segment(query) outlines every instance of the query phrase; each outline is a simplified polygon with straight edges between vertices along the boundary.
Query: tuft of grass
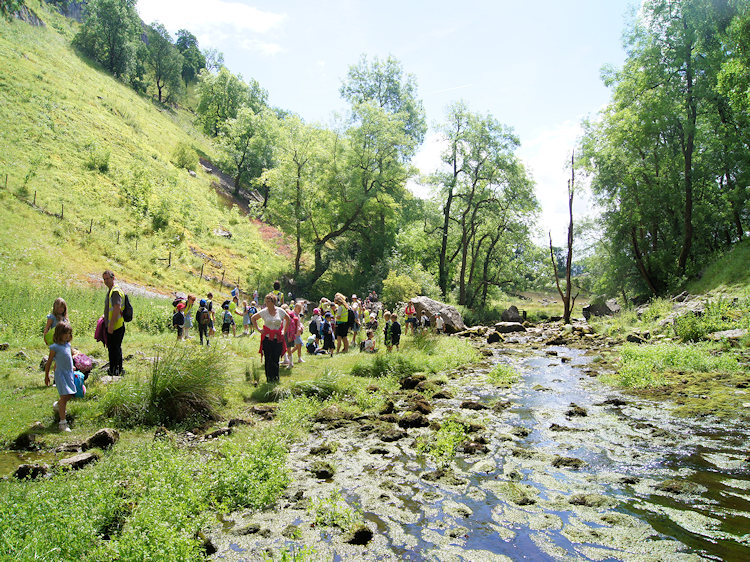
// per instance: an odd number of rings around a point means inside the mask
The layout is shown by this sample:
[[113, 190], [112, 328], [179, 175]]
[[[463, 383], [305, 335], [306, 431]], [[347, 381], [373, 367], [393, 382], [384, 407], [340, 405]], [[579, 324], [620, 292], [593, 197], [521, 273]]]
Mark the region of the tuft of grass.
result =
[[122, 382], [110, 389], [101, 399], [101, 410], [103, 415], [114, 419], [119, 423], [127, 427], [139, 425], [170, 425], [199, 422], [218, 418], [218, 413], [227, 376], [226, 357], [215, 347], [207, 350], [176, 345], [154, 358], [150, 374], [146, 377], [126, 376]]
[[520, 379], [520, 375], [512, 365], [504, 363], [498, 363], [487, 375], [490, 382], [498, 386], [505, 387], [509, 387], [516, 383]]
[[723, 299], [707, 302], [705, 311], [700, 316], [693, 313], [689, 313], [677, 318], [674, 324], [675, 334], [684, 342], [695, 342], [705, 338], [709, 334], [713, 332], [733, 329], [748, 326], [747, 316], [750, 311], [748, 304], [750, 299], [746, 298], [735, 301]]
[[399, 353], [377, 355], [373, 360], [365, 360], [358, 363], [352, 368], [351, 372], [352, 376], [377, 378], [391, 376], [395, 376], [401, 378], [405, 377], [418, 371], [419, 369], [411, 359]]

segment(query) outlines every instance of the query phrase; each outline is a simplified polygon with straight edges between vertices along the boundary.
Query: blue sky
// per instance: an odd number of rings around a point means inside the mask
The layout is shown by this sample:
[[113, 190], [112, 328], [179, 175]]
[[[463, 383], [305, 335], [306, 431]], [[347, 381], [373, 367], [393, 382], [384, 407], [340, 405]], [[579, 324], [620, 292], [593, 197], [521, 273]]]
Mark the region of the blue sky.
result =
[[[610, 93], [600, 81], [600, 68], [606, 64], [621, 65], [625, 58], [621, 36], [633, 14], [634, 0], [447, 1], [302, 1], [258, 2], [250, 0], [138, 0], [138, 11], [146, 23], [159, 22], [172, 32], [185, 27], [197, 36], [201, 49], [215, 48], [222, 52], [229, 70], [255, 79], [269, 92], [270, 104], [296, 112], [309, 122], [329, 123], [334, 112], [345, 109], [337, 91], [350, 66], [362, 55], [399, 58], [405, 71], [415, 75], [430, 125], [442, 121], [447, 105], [462, 98], [473, 111], [490, 113], [514, 129], [521, 139], [520, 155], [536, 180], [538, 197], [543, 208], [538, 239], [543, 240], [550, 229], [556, 245], [564, 245], [567, 220], [566, 180], [569, 174], [564, 167], [580, 131], [580, 119], [596, 112], [610, 100]], [[414, 162], [424, 174], [439, 166], [440, 139], [430, 132]], [[584, 196], [577, 198], [576, 215], [591, 213], [589, 200]], [[423, 197], [427, 191], [412, 183], [412, 188]]]

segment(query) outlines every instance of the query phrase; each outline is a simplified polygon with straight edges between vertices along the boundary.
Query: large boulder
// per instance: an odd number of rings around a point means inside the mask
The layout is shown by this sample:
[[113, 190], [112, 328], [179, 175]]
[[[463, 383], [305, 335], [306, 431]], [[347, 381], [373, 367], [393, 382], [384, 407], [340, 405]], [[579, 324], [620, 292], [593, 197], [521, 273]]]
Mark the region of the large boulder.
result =
[[507, 322], [520, 323], [524, 321], [518, 309], [515, 305], [512, 305], [501, 314], [501, 318], [502, 322]]
[[593, 301], [587, 306], [583, 308], [583, 314], [586, 320], [588, 320], [593, 316], [611, 316], [620, 312], [621, 308], [617, 303], [616, 299], [611, 299], [605, 300], [602, 296]]
[[414, 304], [418, 318], [424, 309], [432, 321], [435, 314], [439, 312], [445, 321], [445, 332], [451, 334], [467, 330], [460, 313], [455, 307], [439, 302], [424, 296], [414, 297], [410, 302]]
[[525, 327], [521, 324], [517, 322], [499, 322], [494, 325], [495, 331], [501, 334], [511, 333], [516, 332], [524, 332], [526, 331]]

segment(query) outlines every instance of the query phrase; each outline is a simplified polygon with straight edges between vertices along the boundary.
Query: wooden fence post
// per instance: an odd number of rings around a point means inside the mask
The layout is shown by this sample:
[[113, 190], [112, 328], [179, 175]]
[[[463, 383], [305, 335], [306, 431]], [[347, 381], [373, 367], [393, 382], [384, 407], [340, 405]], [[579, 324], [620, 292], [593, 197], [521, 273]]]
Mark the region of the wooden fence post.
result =
[[33, 205], [35, 206], [36, 204], [36, 198], [37, 194], [36, 189], [34, 193]]
[[91, 219], [90, 222], [90, 226], [88, 232], [90, 234], [91, 234], [93, 225], [93, 219]]
[[120, 233], [118, 229], [117, 234], [117, 242], [116, 242], [119, 246], [120, 238]]
[[136, 238], [135, 247], [136, 252], [138, 249], [138, 238]]
[[169, 252], [168, 261], [168, 268], [171, 267], [171, 251]]
[[5, 177], [5, 190], [7, 190], [8, 179], [8, 175], [6, 172]]
[[224, 281], [225, 271], [222, 272], [221, 286], [223, 287]]
[[203, 278], [203, 274], [204, 270], [205, 262], [204, 262], [201, 267], [200, 277], [201, 281]]
[[61, 219], [64, 219], [64, 203], [61, 203]]

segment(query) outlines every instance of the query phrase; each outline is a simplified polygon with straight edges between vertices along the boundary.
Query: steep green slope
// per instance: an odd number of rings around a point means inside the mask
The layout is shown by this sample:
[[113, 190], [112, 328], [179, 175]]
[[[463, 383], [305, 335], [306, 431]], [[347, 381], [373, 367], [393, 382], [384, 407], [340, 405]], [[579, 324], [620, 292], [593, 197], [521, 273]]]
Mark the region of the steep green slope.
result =
[[[124, 278], [165, 290], [209, 291], [211, 285], [196, 278], [203, 265], [207, 276], [237, 280], [245, 287], [265, 284], [285, 268], [289, 260], [264, 242], [257, 226], [222, 201], [210, 184], [215, 178], [199, 166], [195, 178], [170, 162], [178, 145], [188, 146], [211, 159], [215, 154], [210, 141], [193, 126], [194, 117], [188, 111], [161, 106], [138, 94], [78, 55], [69, 45], [77, 24], [51, 11], [46, 4], [34, 0], [26, 3], [45, 21], [47, 27], [33, 27], [21, 21], [0, 21], [0, 154], [0, 282], [13, 280], [45, 285], [70, 279], [87, 280], [108, 266]], [[213, 234], [219, 228], [232, 232], [231, 240]]]
[[703, 293], [713, 290], [719, 290], [730, 293], [745, 293], [750, 291], [750, 240], [746, 239], [736, 245], [729, 251], [708, 266], [699, 279], [690, 283], [687, 288], [690, 293]]

